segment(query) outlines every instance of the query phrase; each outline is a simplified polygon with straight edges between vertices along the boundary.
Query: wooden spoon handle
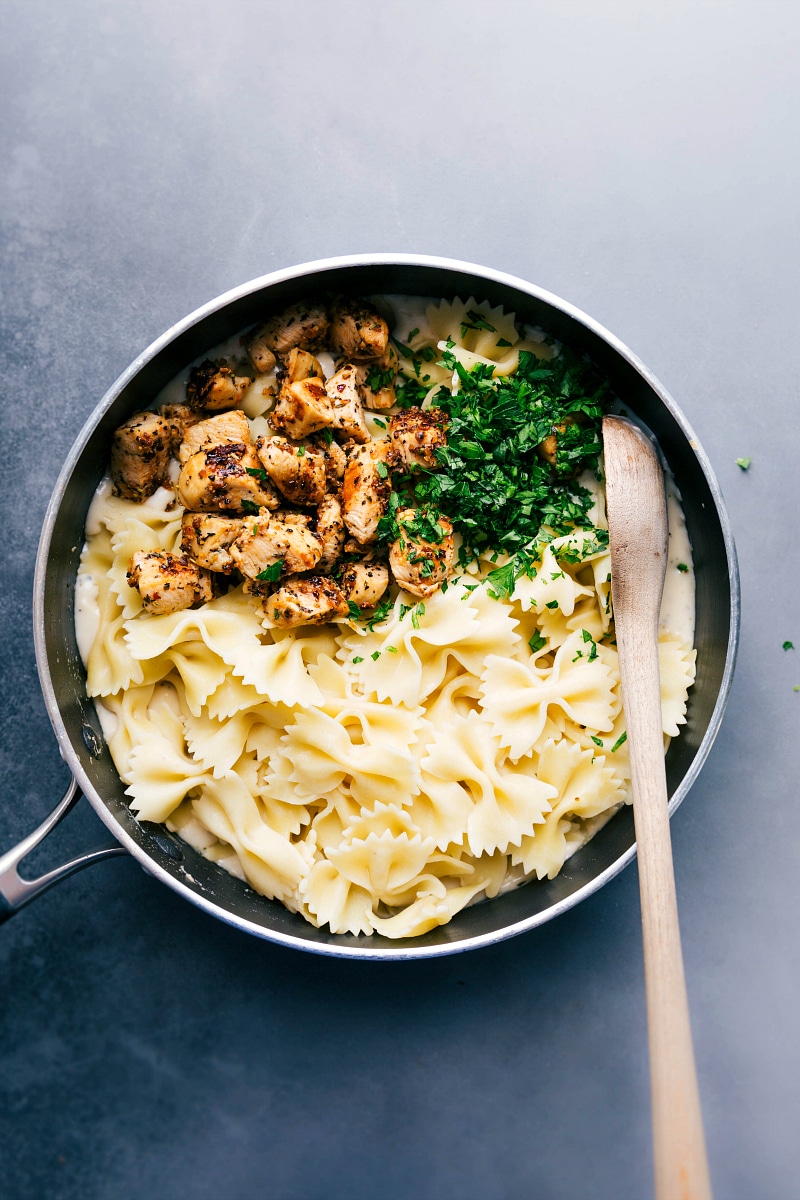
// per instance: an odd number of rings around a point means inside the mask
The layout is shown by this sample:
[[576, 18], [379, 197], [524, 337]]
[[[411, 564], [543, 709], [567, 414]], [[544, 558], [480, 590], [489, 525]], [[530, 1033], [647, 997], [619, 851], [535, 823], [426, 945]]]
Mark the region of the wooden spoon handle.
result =
[[712, 1200], [690, 1024], [679, 928], [669, 824], [661, 713], [657, 629], [667, 547], [667, 524], [663, 474], [654, 450], [642, 432], [620, 418], [605, 418], [606, 482], [612, 564], [612, 591], [622, 687], [629, 744], [639, 871], [648, 1020], [656, 1200]]

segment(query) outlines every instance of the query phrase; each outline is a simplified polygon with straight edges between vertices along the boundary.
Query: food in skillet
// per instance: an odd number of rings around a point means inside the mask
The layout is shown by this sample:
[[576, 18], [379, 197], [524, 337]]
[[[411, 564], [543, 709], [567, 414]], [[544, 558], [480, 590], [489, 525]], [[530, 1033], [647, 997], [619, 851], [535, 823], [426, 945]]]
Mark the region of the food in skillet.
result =
[[[450, 919], [462, 906], [529, 878], [550, 878], [627, 797], [628, 770], [611, 612], [598, 422], [613, 397], [591, 367], [488, 303], [385, 299], [295, 304], [200, 362], [115, 434], [110, 474], [90, 510], [81, 577], [91, 628], [80, 630], [90, 694], [97, 699], [112, 754], [140, 818], [164, 822], [251, 886], [331, 931], [412, 937]], [[692, 572], [674, 570], [661, 640], [665, 735], [677, 735], [693, 675], [692, 622], [680, 613], [691, 608]], [[683, 567], [692, 559], [674, 500], [674, 549]]]

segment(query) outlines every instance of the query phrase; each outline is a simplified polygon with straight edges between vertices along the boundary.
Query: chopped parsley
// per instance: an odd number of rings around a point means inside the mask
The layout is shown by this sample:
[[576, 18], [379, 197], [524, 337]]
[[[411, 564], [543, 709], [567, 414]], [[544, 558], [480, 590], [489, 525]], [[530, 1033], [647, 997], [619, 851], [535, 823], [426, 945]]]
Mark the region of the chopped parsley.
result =
[[783, 641], [782, 647], [784, 651], [792, 650], [795, 649], [794, 644], [790, 641]]
[[388, 469], [386, 465], [383, 461], [378, 461], [376, 464], [376, 472], [380, 479], [386, 479], [389, 473]]
[[468, 310], [466, 314], [467, 320], [461, 324], [461, 337], [463, 339], [468, 331], [476, 331], [497, 332], [496, 328], [487, 322], [483, 316], [478, 312], [474, 310]]
[[352, 661], [354, 664], [358, 664], [363, 662], [364, 660], [363, 656], [353, 656]]
[[591, 739], [597, 746], [602, 748], [604, 744], [600, 737], [594, 735], [590, 735]]
[[679, 572], [686, 573], [689, 571], [689, 566], [685, 563], [682, 562], [677, 564], [677, 569]]
[[255, 477], [263, 484], [268, 484], [270, 481], [267, 472], [262, 468], [255, 468], [247, 467], [246, 472], [251, 476]]
[[611, 748], [611, 753], [615, 753], [627, 740], [627, 732], [623, 732]]
[[381, 650], [377, 650], [373, 652], [372, 653], [370, 657], [371, 657], [373, 661], [375, 661], [379, 658], [381, 654]]
[[379, 367], [376, 365], [369, 368], [366, 379], [367, 386], [372, 392], [376, 393], [391, 386], [395, 379], [395, 370], [391, 367], [385, 370], [381, 371]]
[[736, 461], [736, 465], [740, 467], [741, 470], [746, 472], [750, 467], [752, 463], [752, 458], [748, 457], [738, 458]]
[[351, 619], [357, 620], [361, 618], [362, 614], [362, 610], [356, 603], [351, 600], [348, 600], [348, 614]]
[[280, 558], [268, 566], [255, 577], [260, 581], [264, 581], [273, 582], [279, 579], [284, 566], [284, 559]]
[[[523, 350], [515, 376], [494, 378], [491, 365], [479, 363], [470, 372], [448, 348], [442, 354], [442, 365], [458, 374], [459, 389], [454, 396], [442, 387], [434, 402], [448, 416], [446, 445], [437, 449], [438, 468], [433, 472], [422, 471], [397, 484], [404, 503], [425, 505], [448, 516], [465, 543], [465, 562], [487, 549], [498, 550], [512, 557], [528, 549], [545, 526], [550, 537], [585, 531], [585, 546], [576, 537], [573, 561], [579, 561], [607, 545], [607, 531], [594, 529], [588, 516], [594, 502], [590, 492], [576, 483], [574, 476], [585, 468], [596, 470], [601, 447], [600, 429], [602, 417], [612, 398], [610, 387], [588, 364], [565, 351], [548, 363]], [[541, 458], [536, 448], [558, 428], [555, 469]], [[507, 572], [491, 583], [497, 593], [506, 592]], [[517, 560], [513, 568], [518, 574], [525, 564]]]
[[529, 640], [528, 644], [532, 652], [535, 653], [541, 649], [547, 644], [546, 640], [537, 629]]
[[247, 499], [242, 499], [242, 507], [245, 513], [252, 515], [259, 515], [260, 511], [260, 506], [257, 504]]

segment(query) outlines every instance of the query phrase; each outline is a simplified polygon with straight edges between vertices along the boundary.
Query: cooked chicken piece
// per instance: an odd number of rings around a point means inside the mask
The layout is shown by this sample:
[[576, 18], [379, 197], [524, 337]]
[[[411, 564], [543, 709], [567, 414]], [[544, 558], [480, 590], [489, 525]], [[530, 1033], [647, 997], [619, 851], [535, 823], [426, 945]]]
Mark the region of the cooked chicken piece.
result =
[[309, 379], [286, 384], [281, 389], [278, 401], [269, 418], [270, 422], [275, 429], [298, 441], [309, 434], [333, 425], [333, 407], [324, 385], [315, 379]]
[[167, 479], [174, 434], [173, 426], [162, 416], [149, 410], [136, 413], [115, 430], [113, 437], [110, 464], [114, 493], [126, 499], [141, 503], [156, 491]]
[[182, 534], [181, 549], [198, 565], [208, 570], [228, 574], [236, 565], [230, 553], [230, 546], [244, 528], [245, 519], [218, 515], [185, 512], [182, 519]]
[[295, 347], [311, 350], [321, 349], [325, 343], [328, 333], [329, 323], [326, 307], [320, 303], [312, 301], [293, 304], [269, 319], [252, 336], [276, 355], [286, 355]]
[[551, 434], [538, 445], [537, 452], [542, 459], [555, 469], [557, 464], [558, 437], [566, 431], [567, 426], [576, 424], [576, 418], [568, 415], [563, 421], [553, 426]]
[[345, 529], [340, 501], [335, 494], [327, 494], [319, 504], [315, 532], [322, 545], [322, 554], [317, 565], [320, 570], [330, 570], [341, 555], [345, 540]]
[[372, 608], [378, 603], [389, 584], [389, 572], [385, 565], [375, 562], [356, 562], [345, 565], [341, 574], [340, 587], [347, 601], [354, 603], [360, 608]]
[[136, 551], [131, 558], [127, 575], [128, 585], [138, 590], [142, 598], [145, 611], [157, 615], [172, 613], [212, 599], [213, 592], [210, 574], [200, 568], [185, 555], [177, 556], [165, 551]]
[[241, 409], [233, 409], [204, 420], [200, 420], [187, 429], [180, 447], [179, 456], [181, 463], [185, 463], [197, 451], [206, 447], [234, 443], [248, 444], [250, 440], [250, 428], [247, 418]]
[[324, 373], [320, 363], [315, 356], [307, 351], [297, 348], [293, 348], [284, 359], [281, 375], [278, 375], [282, 382], [293, 383], [309, 378], [316, 378], [324, 383]]
[[363, 407], [357, 383], [357, 367], [352, 364], [347, 364], [329, 379], [325, 386], [333, 408], [333, 428], [357, 442], [364, 443], [371, 439], [366, 424]]
[[246, 390], [253, 381], [251, 377], [235, 375], [225, 358], [214, 361], [207, 360], [191, 370], [186, 389], [187, 405], [194, 410], [205, 408], [214, 411], [231, 409], [240, 404]]
[[390, 342], [384, 355], [374, 363], [360, 364], [357, 369], [357, 381], [366, 408], [372, 410], [383, 410], [392, 407], [396, 402], [395, 382], [399, 360], [397, 353]]
[[435, 518], [425, 516], [413, 508], [398, 510], [396, 519], [400, 528], [400, 537], [391, 545], [389, 561], [396, 582], [408, 592], [422, 599], [427, 598], [436, 592], [446, 578], [453, 563], [455, 553], [452, 523], [442, 514]]
[[194, 412], [185, 405], [179, 404], [168, 404], [160, 406], [159, 413], [170, 425], [172, 432], [171, 453], [174, 458], [178, 456], [179, 448], [188, 430], [203, 419], [203, 412]]
[[261, 463], [272, 481], [278, 489], [290, 502], [303, 506], [318, 506], [326, 494], [326, 467], [324, 453], [304, 442], [296, 443], [282, 437], [265, 438], [260, 436], [256, 442], [256, 450]]
[[229, 443], [200, 449], [182, 465], [177, 486], [179, 500], [186, 509], [197, 512], [229, 511], [238, 513], [253, 512], [262, 507], [273, 510], [279, 508], [279, 499], [252, 446], [241, 443]]
[[376, 308], [365, 300], [340, 298], [331, 311], [330, 342], [335, 351], [352, 361], [363, 362], [381, 358], [386, 353], [389, 337], [388, 325]]
[[386, 441], [372, 442], [356, 447], [350, 453], [344, 479], [342, 500], [344, 521], [348, 531], [362, 545], [375, 539], [378, 522], [385, 513], [391, 491], [390, 472], [386, 462], [391, 453], [390, 443]]
[[276, 356], [265, 339], [263, 326], [259, 326], [248, 335], [242, 339], [242, 345], [248, 356], [253, 367], [257, 374], [269, 374], [276, 366]]
[[231, 554], [240, 572], [253, 581], [268, 571], [267, 579], [276, 579], [280, 576], [313, 569], [319, 561], [322, 551], [321, 542], [309, 528], [310, 518], [299, 514], [279, 513], [273, 516], [264, 514], [252, 524], [248, 523], [231, 547]]
[[436, 468], [438, 464], [436, 453], [437, 448], [446, 446], [447, 440], [445, 431], [449, 420], [443, 409], [433, 408], [424, 411], [418, 407], [412, 407], [391, 417], [389, 427], [391, 443], [399, 458], [408, 468], [420, 466], [430, 469]]
[[332, 432], [328, 429], [327, 437], [323, 434], [313, 435], [310, 440], [311, 444], [323, 453], [325, 460], [326, 474], [329, 490], [337, 491], [344, 476], [347, 463], [347, 456], [345, 451], [339, 443], [333, 440]]
[[336, 582], [328, 576], [309, 576], [289, 579], [263, 603], [264, 610], [275, 626], [288, 627], [309, 624], [323, 624], [348, 615], [348, 603]]

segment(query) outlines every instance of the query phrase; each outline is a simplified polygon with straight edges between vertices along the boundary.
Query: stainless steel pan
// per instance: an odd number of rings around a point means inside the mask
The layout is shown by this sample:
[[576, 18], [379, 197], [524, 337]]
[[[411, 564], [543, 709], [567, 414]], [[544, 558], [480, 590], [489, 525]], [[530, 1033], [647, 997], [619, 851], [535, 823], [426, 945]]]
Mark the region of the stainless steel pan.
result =
[[[682, 495], [696, 568], [698, 676], [689, 700], [688, 724], [666, 755], [671, 813], [690, 789], [719, 729], [731, 682], [739, 629], [739, 585], [734, 544], [717, 481], [705, 455], [677, 405], [649, 371], [619, 340], [575, 307], [519, 279], [473, 265], [445, 259], [397, 254], [323, 260], [267, 275], [219, 297], [169, 330], [138, 358], [110, 389], [87, 422], [61, 473], [47, 511], [37, 559], [34, 590], [36, 658], [45, 701], [61, 750], [75, 781], [46, 822], [0, 861], [0, 921], [64, 876], [110, 854], [130, 853], [146, 870], [196, 906], [246, 932], [299, 949], [345, 957], [393, 959], [430, 957], [484, 946], [536, 927], [593, 894], [635, 857], [631, 810], [623, 810], [550, 881], [531, 883], [497, 899], [464, 910], [450, 923], [408, 942], [331, 934], [313, 927], [206, 860], [163, 827], [137, 821], [128, 808], [122, 785], [101, 735], [95, 710], [85, 693], [85, 675], [76, 644], [73, 613], [75, 583], [87, 509], [108, 462], [112, 432], [134, 409], [149, 405], [162, 387], [183, 367], [210, 348], [261, 318], [266, 310], [321, 292], [422, 294], [433, 297], [474, 296], [501, 305], [588, 355], [608, 376], [617, 394], [655, 433]], [[115, 844], [87, 854], [34, 881], [23, 880], [17, 865], [74, 804], [82, 792], [112, 834]]]

